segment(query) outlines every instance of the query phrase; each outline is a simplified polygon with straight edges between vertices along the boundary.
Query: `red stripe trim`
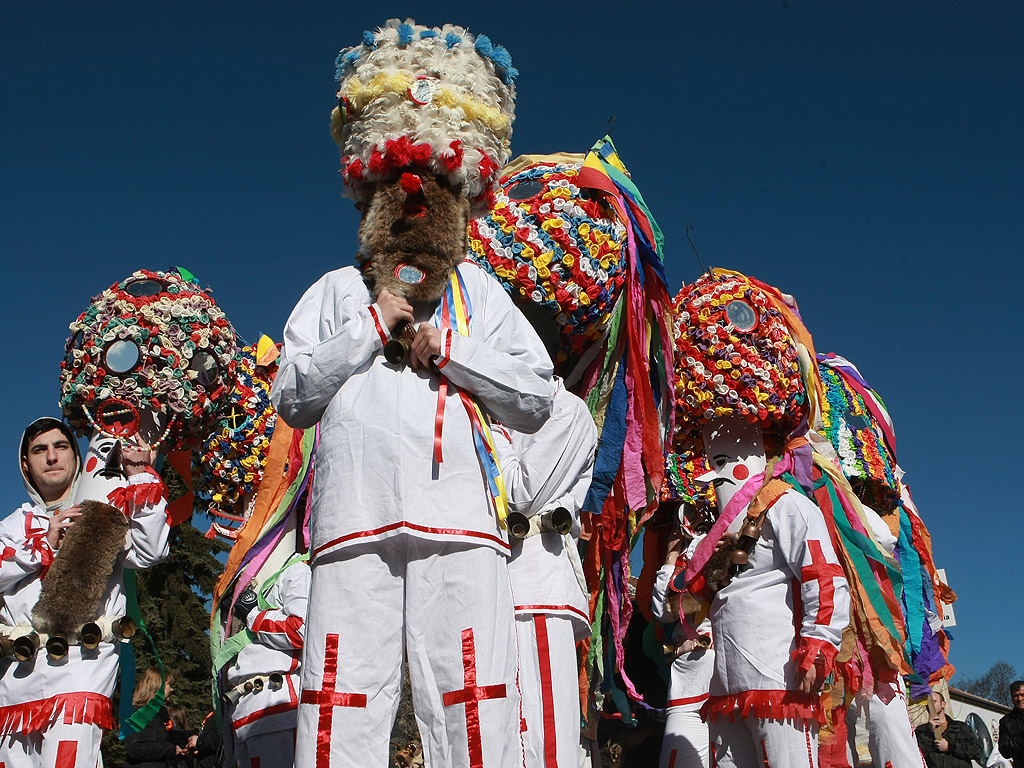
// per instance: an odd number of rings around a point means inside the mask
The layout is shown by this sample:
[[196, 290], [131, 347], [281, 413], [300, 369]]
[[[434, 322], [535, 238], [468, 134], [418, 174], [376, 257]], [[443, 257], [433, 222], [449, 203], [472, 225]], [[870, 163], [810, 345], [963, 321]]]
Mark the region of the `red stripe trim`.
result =
[[670, 753], [670, 757], [668, 765], [668, 768], [675, 768], [675, 764], [677, 756], [677, 750], [673, 749]]
[[375, 305], [371, 304], [368, 308], [376, 328], [376, 330], [383, 345], [389, 341], [389, 335], [383, 326], [378, 312]]
[[267, 610], [259, 613], [253, 623], [252, 631], [259, 633], [265, 633], [282, 634], [286, 636], [293, 647], [300, 649], [303, 645], [303, 639], [300, 633], [303, 622], [302, 618], [297, 616], [289, 616], [283, 621], [277, 621], [266, 618]]
[[705, 693], [695, 696], [672, 699], [667, 702], [667, 707], [683, 706], [686, 705], [705, 701], [709, 699], [709, 693]]
[[236, 720], [232, 720], [232, 728], [237, 729], [263, 717], [296, 710], [298, 706], [298, 700], [294, 699], [291, 701], [268, 707], [249, 714]]
[[812, 747], [810, 732], [808, 723], [805, 719], [803, 726], [806, 740], [808, 759], [808, 768], [814, 768], [814, 753]]
[[442, 354], [438, 356], [436, 363], [438, 369], [443, 368], [450, 360], [452, 337], [453, 333], [450, 328], [442, 330], [443, 337], [442, 350]]
[[505, 551], [510, 551], [509, 545], [498, 536], [482, 532], [464, 529], [448, 528], [437, 528], [415, 524], [405, 521], [400, 521], [379, 528], [351, 533], [337, 538], [315, 549], [312, 556], [314, 559], [326, 550], [348, 542], [405, 529], [415, 532], [451, 536], [461, 536], [485, 540], [498, 545]]
[[78, 742], [71, 740], [60, 740], [58, 743], [57, 753], [55, 759], [55, 768], [74, 768], [77, 757], [77, 752]]
[[585, 612], [573, 606], [565, 604], [561, 605], [537, 605], [533, 604], [525, 605], [516, 604], [513, 609], [518, 612], [538, 613], [542, 613], [550, 611], [568, 611], [580, 617], [585, 620], [589, 621], [589, 618]]
[[543, 728], [544, 758], [546, 768], [557, 768], [557, 742], [550, 654], [548, 636], [546, 624], [546, 616], [542, 613], [536, 613], [533, 617], [538, 651], [539, 671], [540, 675]]

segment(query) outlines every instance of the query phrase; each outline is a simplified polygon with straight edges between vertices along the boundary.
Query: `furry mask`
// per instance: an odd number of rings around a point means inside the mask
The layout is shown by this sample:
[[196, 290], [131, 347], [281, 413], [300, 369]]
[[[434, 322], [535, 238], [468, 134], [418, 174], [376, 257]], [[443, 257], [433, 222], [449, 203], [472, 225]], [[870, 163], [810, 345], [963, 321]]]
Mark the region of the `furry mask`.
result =
[[419, 169], [415, 172], [404, 172], [396, 179], [378, 184], [365, 209], [360, 227], [360, 261], [367, 263], [366, 276], [373, 281], [375, 294], [385, 289], [412, 302], [429, 302], [438, 300], [444, 293], [452, 271], [466, 256], [469, 201], [430, 171]]
[[83, 624], [98, 618], [101, 600], [118, 556], [125, 547], [129, 524], [123, 513], [116, 508], [104, 503], [89, 500], [81, 503], [81, 515], [67, 531], [61, 546], [48, 571], [37, 603], [32, 610], [32, 623], [37, 631], [49, 634], [60, 632], [69, 633], [75, 631]]

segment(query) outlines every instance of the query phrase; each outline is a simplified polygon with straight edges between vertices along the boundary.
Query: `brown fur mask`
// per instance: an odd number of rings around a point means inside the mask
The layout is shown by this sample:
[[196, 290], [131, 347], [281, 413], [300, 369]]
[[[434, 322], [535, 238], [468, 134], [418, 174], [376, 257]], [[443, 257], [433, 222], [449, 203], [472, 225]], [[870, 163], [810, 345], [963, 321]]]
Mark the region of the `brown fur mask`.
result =
[[[468, 247], [467, 230], [470, 206], [468, 200], [428, 171], [417, 169], [415, 173], [409, 172], [392, 181], [379, 183], [364, 210], [360, 230], [360, 261], [372, 261], [366, 276], [374, 282], [375, 294], [385, 289], [412, 302], [429, 302], [438, 300], [446, 289], [451, 272], [466, 256]], [[424, 277], [417, 283], [404, 282], [395, 274], [400, 265], [407, 265], [421, 271]], [[415, 186], [408, 177], [419, 178], [422, 188], [417, 191], [407, 191]]]
[[98, 619], [100, 603], [118, 556], [125, 547], [128, 522], [121, 511], [107, 504], [91, 500], [81, 503], [81, 514], [67, 531], [59, 550], [48, 571], [37, 603], [32, 611], [32, 623], [37, 631], [49, 634], [75, 631], [84, 623]]

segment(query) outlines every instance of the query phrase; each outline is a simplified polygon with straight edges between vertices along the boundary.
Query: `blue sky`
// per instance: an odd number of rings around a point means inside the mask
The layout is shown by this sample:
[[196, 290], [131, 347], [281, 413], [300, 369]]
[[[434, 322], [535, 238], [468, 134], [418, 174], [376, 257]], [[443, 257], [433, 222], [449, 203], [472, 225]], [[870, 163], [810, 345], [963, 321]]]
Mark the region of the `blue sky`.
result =
[[1002, 659], [1024, 671], [1019, 649], [1024, 626], [1014, 563], [1019, 560], [1020, 413], [1012, 397], [1022, 376], [1018, 244], [1024, 240], [1024, 152], [1021, 141], [1024, 8], [1017, 3], [789, 2], [560, 3], [312, 3], [18, 4], [6, 8], [0, 36], [0, 247], [3, 303], [11, 312], [2, 396], [9, 405], [0, 432], [12, 462], [0, 470], [0, 492], [11, 510], [25, 498], [14, 459], [19, 432], [35, 415], [56, 414], [59, 366], [68, 325], [96, 293], [138, 268], [187, 267], [210, 287], [240, 333], [253, 342], [264, 332], [277, 338], [295, 301], [324, 271], [349, 263], [356, 249], [356, 212], [340, 195], [337, 152], [328, 132], [335, 52], [358, 41], [362, 30], [397, 16], [428, 24], [459, 23], [508, 47], [521, 74], [513, 152], [586, 151], [615, 115], [613, 140], [666, 234], [666, 262], [673, 292], [700, 272], [684, 232], [689, 223], [705, 263], [742, 270], [795, 295], [819, 349], [848, 356], [883, 396], [895, 421], [900, 461], [934, 539], [936, 558], [959, 595], [952, 661], [972, 676]]

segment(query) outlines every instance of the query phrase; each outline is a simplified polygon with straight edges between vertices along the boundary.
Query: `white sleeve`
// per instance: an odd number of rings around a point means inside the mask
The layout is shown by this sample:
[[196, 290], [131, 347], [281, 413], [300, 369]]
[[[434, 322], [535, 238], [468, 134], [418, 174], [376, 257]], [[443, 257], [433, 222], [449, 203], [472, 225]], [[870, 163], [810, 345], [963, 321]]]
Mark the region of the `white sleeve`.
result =
[[310, 568], [306, 563], [300, 561], [287, 568], [271, 591], [273, 599], [278, 605], [274, 608], [259, 612], [251, 611], [247, 617], [249, 628], [257, 635], [256, 642], [275, 649], [288, 651], [302, 648], [304, 642], [305, 622], [307, 614], [310, 582]]
[[0, 522], [0, 597], [15, 592], [27, 578], [40, 578], [42, 571], [52, 563], [54, 555], [45, 537], [48, 527], [48, 519], [19, 509]]
[[166, 512], [167, 504], [162, 482], [159, 477], [147, 470], [129, 478], [128, 487], [147, 485], [161, 485], [160, 492], [156, 502], [133, 502], [129, 494], [128, 507], [130, 542], [125, 561], [128, 568], [145, 569], [164, 561], [169, 553], [169, 528]]
[[[473, 323], [483, 323], [483, 332], [468, 338], [450, 330], [443, 331], [441, 343], [442, 353], [437, 359], [438, 369], [456, 386], [477, 396], [485, 409], [492, 417], [511, 429], [526, 432], [536, 431], [550, 415], [554, 390], [551, 380], [552, 364], [536, 332], [497, 282], [483, 271], [478, 278], [467, 272], [467, 281], [484, 288], [474, 300]], [[474, 264], [459, 269], [479, 269]]]
[[388, 339], [388, 331], [384, 328], [379, 309], [376, 304], [367, 305], [364, 298], [353, 292], [346, 293], [346, 287], [354, 284], [354, 278], [331, 273], [324, 276], [305, 293], [292, 312], [285, 326], [281, 362], [271, 390], [271, 399], [277, 411], [289, 426], [298, 429], [310, 428], [319, 421], [332, 399], [346, 381], [369, 361]]
[[565, 506], [577, 519], [590, 485], [597, 444], [597, 431], [591, 414], [582, 400], [562, 387], [560, 383], [556, 387], [552, 415], [539, 430], [531, 434], [512, 433], [512, 442], [518, 460], [509, 474], [505, 476], [511, 508], [527, 516], [532, 516], [555, 506]]
[[668, 604], [669, 585], [674, 569], [673, 565], [665, 564], [658, 570], [652, 591], [651, 610], [656, 620], [662, 623], [674, 623], [678, 619], [671, 614]]

